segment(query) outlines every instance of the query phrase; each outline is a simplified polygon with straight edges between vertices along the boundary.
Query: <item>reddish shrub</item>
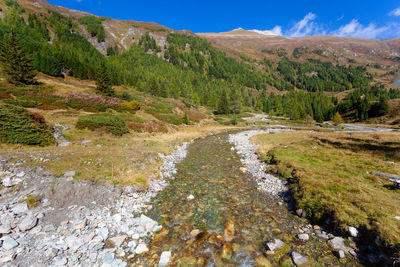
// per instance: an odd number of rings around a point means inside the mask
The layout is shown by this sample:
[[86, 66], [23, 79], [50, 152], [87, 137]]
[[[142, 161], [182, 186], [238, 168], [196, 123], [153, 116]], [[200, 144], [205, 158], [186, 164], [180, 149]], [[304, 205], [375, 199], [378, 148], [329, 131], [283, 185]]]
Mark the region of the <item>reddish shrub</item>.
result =
[[151, 121], [146, 121], [148, 122], [140, 123], [134, 123], [128, 122], [128, 124], [129, 128], [136, 132], [145, 133], [143, 132], [151, 133], [156, 132], [160, 132], [167, 133], [168, 131], [168, 130], [164, 125]]
[[32, 118], [36, 121], [41, 123], [45, 123], [46, 122], [44, 117], [42, 117], [44, 116], [38, 113], [33, 113], [32, 116]]
[[9, 92], [1, 92], [0, 90], [0, 99], [8, 99], [12, 98], [12, 97]]

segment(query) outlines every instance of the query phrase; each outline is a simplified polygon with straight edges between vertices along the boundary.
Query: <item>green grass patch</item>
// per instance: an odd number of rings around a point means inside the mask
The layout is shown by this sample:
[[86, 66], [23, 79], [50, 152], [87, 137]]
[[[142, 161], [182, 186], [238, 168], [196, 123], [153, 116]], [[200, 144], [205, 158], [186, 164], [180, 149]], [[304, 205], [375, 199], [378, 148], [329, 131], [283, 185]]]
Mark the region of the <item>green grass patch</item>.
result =
[[380, 133], [377, 140], [372, 133], [339, 133], [317, 132], [313, 133], [302, 131], [260, 135], [253, 138], [260, 146], [259, 153], [261, 157], [272, 164], [271, 169], [285, 178], [291, 178], [298, 181], [291, 186], [299, 208], [304, 208], [308, 216], [316, 222], [323, 223], [324, 217], [334, 215], [340, 229], [346, 232], [348, 226], [361, 227], [373, 233], [378, 234], [387, 245], [400, 245], [400, 222], [392, 217], [400, 215], [400, 190], [396, 190], [386, 178], [371, 175], [371, 171], [376, 171], [400, 175], [400, 136], [396, 133]]
[[87, 115], [79, 117], [76, 127], [80, 129], [88, 128], [86, 129], [94, 130], [104, 128], [110, 133], [117, 136], [121, 136], [124, 134], [129, 133], [129, 130], [124, 121], [121, 117], [114, 115], [106, 113], [98, 114]]

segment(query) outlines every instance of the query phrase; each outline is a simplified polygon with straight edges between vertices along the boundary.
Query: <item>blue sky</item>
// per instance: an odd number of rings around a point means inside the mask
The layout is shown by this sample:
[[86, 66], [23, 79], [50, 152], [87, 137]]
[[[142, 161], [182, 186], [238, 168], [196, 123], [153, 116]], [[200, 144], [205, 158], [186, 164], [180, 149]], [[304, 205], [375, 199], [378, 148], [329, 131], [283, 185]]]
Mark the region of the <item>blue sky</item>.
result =
[[186, 29], [196, 32], [218, 32], [229, 31], [236, 28], [253, 29], [259, 30], [266, 34], [272, 33], [287, 36], [303, 36], [321, 34], [367, 38], [378, 38], [383, 39], [400, 37], [400, 0], [383, 0], [379, 1], [363, 0], [298, 0], [294, 1], [276, 0], [253, 0], [244, 1], [226, 0], [202, 1], [154, 0], [150, 1], [134, 0], [49, 0], [50, 3], [89, 12], [101, 16], [159, 23], [173, 29]]

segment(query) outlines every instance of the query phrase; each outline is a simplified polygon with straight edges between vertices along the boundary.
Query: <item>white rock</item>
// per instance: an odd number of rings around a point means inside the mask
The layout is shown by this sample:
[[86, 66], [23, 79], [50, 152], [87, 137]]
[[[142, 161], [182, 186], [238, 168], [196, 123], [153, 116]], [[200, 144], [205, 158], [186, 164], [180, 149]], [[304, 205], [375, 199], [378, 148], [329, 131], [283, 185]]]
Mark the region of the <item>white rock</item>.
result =
[[16, 176], [20, 178], [24, 176], [25, 174], [26, 173], [22, 171], [20, 172], [16, 175]]
[[267, 248], [271, 251], [274, 252], [275, 250], [279, 250], [284, 244], [284, 242], [278, 239], [275, 239], [271, 241], [266, 243]]
[[104, 240], [106, 240], [108, 237], [109, 231], [107, 227], [103, 227], [99, 229], [97, 234]]
[[76, 252], [83, 244], [82, 240], [79, 239], [79, 238], [72, 236], [68, 236], [65, 240], [65, 241], [72, 252]]
[[193, 195], [189, 195], [187, 198], [188, 201], [189, 199], [189, 201], [194, 199], [195, 197]]
[[3, 254], [0, 258], [0, 264], [1, 264], [12, 261], [16, 258], [17, 254], [12, 251], [11, 250], [8, 254], [4, 255]]
[[293, 262], [298, 266], [304, 264], [308, 262], [308, 259], [297, 252], [292, 252], [291, 257], [292, 255]]
[[342, 250], [340, 250], [336, 252], [337, 257], [341, 259], [345, 257], [345, 252]]
[[23, 214], [27, 212], [28, 212], [28, 207], [26, 203], [20, 203], [18, 204], [11, 209], [11, 210], [13, 213], [18, 215]]
[[308, 241], [309, 239], [309, 235], [307, 234], [300, 234], [297, 236], [300, 240], [304, 241]]
[[18, 227], [22, 232], [27, 231], [31, 229], [37, 225], [38, 219], [32, 214], [28, 214], [28, 215], [24, 217], [24, 218], [20, 223], [18, 226]]
[[0, 228], [0, 234], [9, 234], [11, 231], [11, 229], [9, 225], [1, 225]]
[[333, 249], [338, 250], [346, 250], [346, 246], [343, 238], [341, 237], [334, 237], [334, 238], [328, 241], [328, 245], [332, 247]]
[[12, 238], [7, 236], [0, 239], [3, 241], [2, 248], [6, 250], [9, 250], [14, 248], [18, 246], [18, 243]]
[[358, 237], [358, 230], [354, 227], [350, 226], [352, 227], [349, 227], [349, 232], [350, 236], [354, 237]]
[[86, 218], [84, 219], [83, 220], [79, 222], [74, 225], [74, 229], [79, 229], [81, 230], [85, 228], [87, 223], [87, 219]]
[[116, 247], [120, 247], [127, 237], [126, 235], [124, 235], [115, 237], [109, 239], [114, 245]]
[[112, 217], [115, 222], [120, 222], [122, 218], [121, 219], [121, 214], [116, 214], [112, 216]]
[[163, 252], [162, 252], [158, 266], [161, 267], [166, 267], [169, 263], [171, 261], [172, 255], [170, 251], [165, 251]]
[[2, 182], [3, 186], [7, 187], [11, 187], [13, 185], [10, 177], [8, 176], [6, 177], [2, 180]]
[[136, 254], [141, 255], [139, 254], [147, 253], [149, 250], [146, 244], [142, 243], [138, 245], [135, 250]]

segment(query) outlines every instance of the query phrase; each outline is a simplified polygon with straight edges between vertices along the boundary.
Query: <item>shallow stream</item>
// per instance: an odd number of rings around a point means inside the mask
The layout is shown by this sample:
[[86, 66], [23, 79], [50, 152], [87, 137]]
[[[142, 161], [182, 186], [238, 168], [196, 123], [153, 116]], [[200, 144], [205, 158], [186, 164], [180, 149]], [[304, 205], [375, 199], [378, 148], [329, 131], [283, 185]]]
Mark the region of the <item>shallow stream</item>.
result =
[[[258, 191], [256, 186], [250, 175], [245, 172], [238, 156], [228, 141], [228, 134], [224, 133], [198, 140], [189, 146], [187, 157], [177, 166], [178, 170], [174, 180], [170, 180], [170, 185], [158, 194], [152, 203], [153, 208], [148, 215], [164, 226], [164, 230], [157, 234], [150, 244], [150, 253], [140, 260], [146, 266], [157, 266], [160, 254], [164, 251], [171, 251], [173, 255], [171, 266], [257, 266], [256, 262], [266, 264], [261, 266], [291, 266], [290, 252], [295, 251], [308, 258], [310, 266], [358, 266], [356, 262], [348, 256], [339, 261], [325, 241], [310, 235], [310, 241], [301, 241], [296, 236], [299, 232], [299, 228], [305, 226], [307, 222], [290, 213], [284, 205], [279, 205], [280, 199], [266, 195]], [[263, 243], [275, 238], [283, 241], [288, 246], [273, 255], [267, 255]], [[228, 221], [230, 233], [223, 233]], [[196, 237], [196, 229], [201, 231]], [[272, 264], [267, 265], [265, 258]]]

